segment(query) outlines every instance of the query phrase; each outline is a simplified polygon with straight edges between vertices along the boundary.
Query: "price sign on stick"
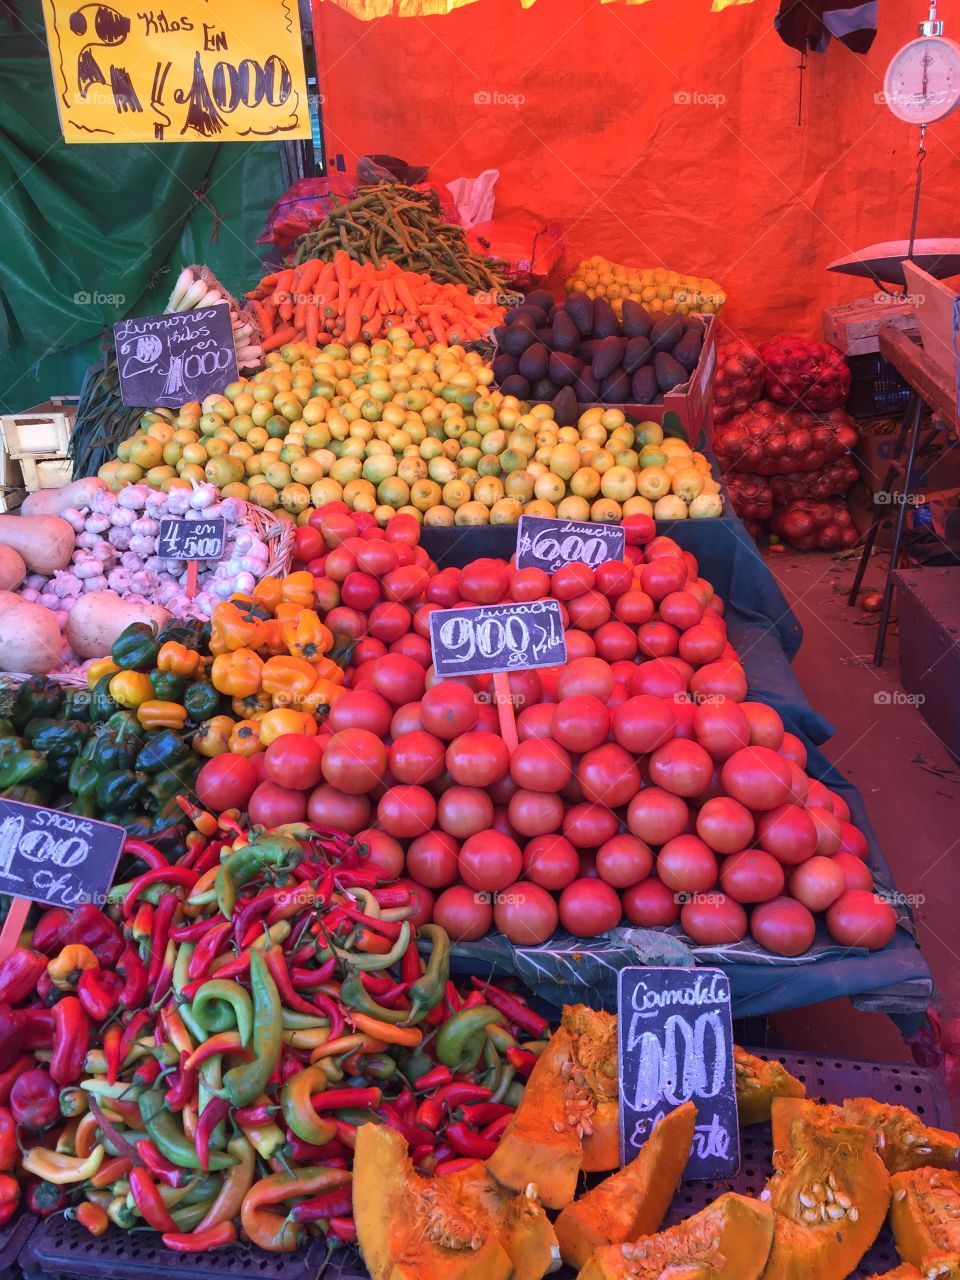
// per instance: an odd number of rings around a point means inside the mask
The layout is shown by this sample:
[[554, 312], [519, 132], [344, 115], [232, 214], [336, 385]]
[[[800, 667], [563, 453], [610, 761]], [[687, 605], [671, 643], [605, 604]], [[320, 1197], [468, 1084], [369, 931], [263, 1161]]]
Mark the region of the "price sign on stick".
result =
[[623, 968], [618, 979], [618, 1014], [621, 1156], [624, 1165], [634, 1158], [660, 1119], [685, 1102], [693, 1101], [698, 1111], [692, 1151], [683, 1177], [690, 1179], [714, 1179], [735, 1174], [740, 1162], [729, 979], [720, 968], [687, 968]]
[[568, 562], [581, 562], [593, 568], [609, 560], [623, 560], [625, 553], [625, 533], [621, 525], [597, 523], [586, 523], [522, 515], [519, 520], [517, 542], [517, 567], [521, 569], [531, 567], [539, 568], [551, 574]]
[[15, 947], [31, 901], [70, 908], [86, 903], [101, 904], [111, 884], [126, 836], [122, 827], [33, 805], [0, 799], [0, 891], [13, 897], [0, 939], [0, 960]]
[[203, 401], [207, 395], [222, 393], [223, 388], [239, 376], [229, 305], [224, 303], [198, 308], [192, 311], [126, 319], [113, 325], [123, 405], [129, 406], [159, 405], [178, 408], [189, 400]]
[[187, 560], [218, 560], [223, 556], [226, 521], [221, 517], [183, 519], [174, 517], [161, 518], [158, 545], [158, 554], [165, 557]]

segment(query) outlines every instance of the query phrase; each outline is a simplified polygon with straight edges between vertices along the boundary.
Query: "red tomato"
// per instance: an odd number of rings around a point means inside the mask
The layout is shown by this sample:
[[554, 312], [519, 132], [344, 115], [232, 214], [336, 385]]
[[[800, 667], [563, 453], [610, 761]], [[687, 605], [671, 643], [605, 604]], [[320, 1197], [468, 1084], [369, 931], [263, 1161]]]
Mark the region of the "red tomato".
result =
[[432, 665], [432, 653], [429, 641], [418, 634], [409, 632], [392, 643], [389, 647], [390, 652], [404, 655], [413, 659], [426, 671]]
[[452, 941], [475, 941], [483, 937], [493, 925], [493, 909], [488, 895], [478, 893], [463, 885], [454, 885], [439, 895], [433, 905], [432, 920], [446, 931]]
[[687, 567], [681, 556], [667, 555], [658, 556], [644, 564], [640, 572], [640, 584], [644, 592], [648, 594], [654, 602], [659, 602], [673, 592], [680, 591], [687, 579]]
[[322, 615], [329, 615], [340, 603], [340, 595], [339, 584], [324, 576], [315, 576], [313, 582], [313, 589], [317, 602], [316, 606]]
[[743, 668], [738, 661], [721, 660], [701, 666], [692, 676], [690, 682], [690, 691], [697, 701], [712, 700], [722, 696], [735, 703], [739, 703], [745, 700], [747, 693], [747, 682]]
[[679, 635], [678, 650], [681, 657], [696, 666], [711, 663], [719, 659], [724, 650], [726, 641], [723, 630], [713, 622], [704, 621], [691, 627]]
[[636, 627], [640, 626], [652, 620], [655, 609], [655, 605], [652, 599], [643, 591], [637, 587], [633, 587], [627, 592], [617, 598], [614, 607], [614, 613], [616, 617], [625, 623]]
[[848, 821], [840, 821], [841, 837], [839, 851], [851, 854], [865, 861], [869, 855], [869, 847], [865, 835]]
[[621, 621], [609, 621], [598, 627], [594, 635], [595, 646], [598, 656], [610, 663], [632, 660], [636, 655], [639, 648], [635, 629]]
[[680, 907], [675, 892], [656, 878], [652, 876], [647, 879], [625, 890], [622, 896], [624, 914], [631, 923], [645, 928], [668, 927], [676, 923], [680, 917]]
[[845, 876], [847, 888], [854, 888], [869, 891], [873, 890], [873, 875], [867, 864], [852, 854], [841, 851], [834, 855], [832, 861], [841, 868]]
[[376, 828], [369, 828], [358, 832], [356, 838], [359, 843], [367, 846], [368, 852], [363, 865], [374, 867], [383, 873], [381, 878], [392, 881], [403, 875], [405, 861], [403, 848], [395, 838]]
[[710, 756], [699, 744], [677, 738], [656, 749], [649, 758], [650, 779], [653, 784], [677, 796], [692, 797], [700, 795], [709, 784], [713, 771], [713, 765]]
[[293, 558], [298, 564], [305, 564], [323, 555], [327, 546], [320, 531], [307, 525], [297, 527], [294, 535]]
[[447, 680], [439, 682], [425, 692], [422, 698], [421, 715], [425, 728], [444, 740], [449, 741], [472, 730], [476, 725], [479, 714], [475, 691], [467, 685], [458, 681]]
[[596, 857], [596, 869], [599, 877], [618, 889], [628, 888], [647, 878], [653, 869], [653, 855], [647, 844], [628, 832], [610, 838], [598, 849]]
[[540, 672], [535, 669], [507, 673], [510, 698], [510, 705], [518, 712], [530, 705], [537, 705], [541, 702], [543, 690]]
[[499, 713], [498, 708], [488, 701], [478, 701], [478, 719], [476, 729], [484, 733], [492, 733], [499, 737], [501, 732]]
[[504, 561], [487, 558], [478, 558], [462, 569], [460, 577], [460, 591], [464, 600], [477, 604], [494, 604], [507, 596], [510, 584], [510, 568]]
[[391, 774], [397, 782], [404, 783], [425, 784], [440, 777], [444, 770], [444, 744], [434, 735], [422, 730], [415, 730], [397, 735], [388, 750], [388, 766]]
[[354, 644], [352, 655], [352, 665], [358, 668], [366, 663], [384, 657], [387, 651], [386, 645], [380, 640], [368, 635], [357, 640]]
[[604, 703], [612, 691], [615, 679], [609, 663], [600, 658], [584, 657], [568, 663], [562, 670], [558, 680], [557, 689], [559, 700], [580, 696], [592, 696]]
[[693, 594], [685, 588], [683, 590], [670, 593], [659, 602], [659, 617], [682, 633], [700, 622], [703, 615], [703, 606]]
[[595, 581], [596, 589], [606, 596], [612, 599], [624, 594], [631, 588], [633, 580], [633, 566], [630, 562], [610, 560], [602, 563], [595, 569]]
[[421, 705], [418, 699], [404, 704], [393, 712], [390, 728], [390, 736], [395, 739], [405, 733], [423, 729], [421, 714]]
[[403, 568], [415, 565], [415, 549], [405, 543], [395, 543], [398, 561], [398, 567]]
[[[386, 737], [390, 729], [393, 711], [387, 700], [373, 690], [352, 690], [345, 692], [332, 703], [326, 723], [334, 733], [342, 729], [353, 728], [368, 730], [382, 739]], [[282, 740], [277, 739], [271, 745]]]
[[657, 858], [656, 868], [659, 879], [677, 892], [690, 893], [705, 892], [717, 883], [718, 865], [715, 854], [698, 836], [680, 835], [661, 848]]
[[251, 824], [272, 828], [289, 823], [301, 822], [307, 815], [307, 798], [304, 792], [279, 786], [272, 782], [266, 781], [259, 784], [247, 803], [247, 811]]
[[618, 743], [627, 750], [637, 755], [648, 753], [672, 739], [676, 725], [676, 716], [672, 704], [658, 697], [644, 694], [629, 699], [615, 710], [613, 720], [613, 733]]
[[604, 702], [591, 694], [564, 698], [555, 705], [553, 713], [552, 730], [555, 740], [569, 751], [581, 753], [598, 746], [605, 741], [610, 729], [611, 720], [610, 713]]
[[682, 930], [695, 945], [720, 945], [739, 942], [746, 936], [748, 921], [746, 912], [739, 902], [723, 893], [713, 892], [706, 894], [698, 894], [682, 905], [680, 919]]
[[[356, 571], [347, 573], [341, 584], [341, 598], [344, 605], [366, 612], [370, 611], [381, 598], [380, 584], [377, 579], [367, 574]], [[332, 552], [331, 557], [340, 553]]]
[[616, 833], [619, 825], [617, 818], [610, 810], [598, 805], [587, 803], [578, 803], [567, 809], [563, 821], [563, 834], [575, 848], [582, 849], [597, 848]]
[[834, 796], [819, 780], [810, 778], [808, 784], [808, 806], [822, 808], [832, 813]]
[[389, 834], [399, 838], [409, 838], [424, 834], [432, 828], [436, 819], [436, 803], [431, 793], [421, 786], [401, 784], [391, 787], [380, 799], [377, 810], [377, 815], [379, 826]]
[[390, 645], [409, 632], [411, 620], [409, 611], [404, 605], [394, 602], [383, 601], [375, 603], [370, 613], [368, 627], [370, 635]]
[[371, 815], [371, 805], [369, 799], [362, 795], [348, 795], [323, 782], [309, 796], [307, 815], [310, 820], [324, 826], [329, 826], [353, 834], [368, 826]]
[[753, 938], [763, 947], [774, 954], [791, 957], [797, 956], [807, 951], [814, 940], [816, 929], [814, 917], [803, 904], [791, 898], [781, 896], [757, 905], [751, 914], [750, 929]]
[[764, 703], [740, 703], [740, 709], [750, 724], [750, 746], [766, 746], [774, 752], [783, 740], [783, 721], [773, 709]]
[[802, 741], [794, 734], [788, 732], [783, 735], [782, 743], [778, 749], [781, 755], [797, 764], [802, 769], [806, 767], [807, 759], [807, 750]]
[[[725, 760], [736, 751], [748, 745], [750, 736], [749, 722], [736, 702], [723, 695], [716, 695], [699, 704], [694, 713], [693, 726], [696, 739], [715, 760]], [[704, 668], [693, 677], [694, 681], [708, 667]]]
[[640, 775], [632, 756], [619, 745], [607, 743], [583, 755], [577, 767], [577, 778], [586, 801], [614, 808], [627, 804], [640, 790]]
[[432, 831], [418, 837], [411, 842], [406, 854], [406, 872], [415, 882], [433, 889], [446, 887], [457, 881], [459, 842], [444, 831]]
[[550, 593], [554, 598], [564, 601], [573, 599], [592, 589], [595, 584], [595, 575], [593, 569], [580, 562], [572, 562], [564, 565], [551, 576]]
[[522, 868], [522, 855], [519, 847], [513, 839], [491, 827], [471, 836], [462, 845], [459, 856], [459, 873], [462, 880], [473, 889], [492, 892], [504, 889], [516, 880]]
[[806, 774], [794, 762], [788, 762], [791, 776], [791, 798], [795, 804], [803, 805], [807, 802], [809, 787], [809, 780]]
[[517, 785], [509, 773], [485, 789], [495, 805], [506, 805], [518, 789]]
[[425, 673], [423, 667], [413, 659], [403, 654], [390, 653], [380, 661], [374, 664], [371, 676], [373, 688], [395, 707], [421, 698], [424, 692]]
[[788, 763], [775, 752], [767, 748], [757, 746], [744, 748], [736, 752], [724, 762], [721, 773], [721, 779], [726, 792], [752, 810], [771, 810], [790, 801], [791, 776]]
[[554, 707], [550, 702], [538, 705], [525, 707], [517, 718], [517, 724], [518, 736], [521, 743], [529, 739], [551, 739]]
[[661, 846], [682, 833], [686, 828], [689, 817], [689, 810], [684, 800], [677, 795], [655, 787], [645, 787], [630, 802], [627, 813], [627, 824], [632, 833], [651, 846]]
[[316, 513], [317, 524], [328, 547], [335, 547], [348, 538], [356, 536], [357, 527], [348, 510], [343, 510], [340, 504], [327, 504]]
[[205, 809], [218, 814], [233, 807], [244, 811], [260, 780], [257, 767], [251, 759], [230, 753], [226, 753], [206, 760], [199, 772], [195, 785], [200, 804]]
[[881, 949], [889, 943], [896, 929], [896, 915], [891, 905], [872, 892], [856, 889], [847, 889], [830, 907], [826, 915], [826, 924], [832, 938], [842, 946], [851, 947], [862, 947], [872, 951]]
[[816, 832], [816, 853], [829, 857], [833, 855], [839, 851], [842, 838], [842, 830], [840, 822], [832, 813], [822, 808], [810, 806], [805, 811], [813, 822]]
[[[344, 582], [356, 569], [356, 558], [346, 543], [329, 552], [324, 561], [324, 572], [326, 576], [340, 584], [342, 596]], [[376, 598], [379, 598], [379, 587], [377, 587], [378, 594]]]
[[387, 766], [387, 749], [379, 737], [365, 729], [344, 729], [333, 734], [328, 740], [322, 754], [321, 768], [324, 779], [339, 790], [352, 795], [366, 794], [376, 787], [385, 774]]
[[[499, 736], [489, 731], [477, 730], [456, 736], [446, 749], [446, 766], [451, 776], [455, 781], [464, 785], [479, 787], [490, 787], [506, 774], [510, 759], [509, 749]], [[426, 697], [424, 705], [426, 715]]]
[[622, 912], [619, 895], [610, 885], [600, 879], [587, 878], [574, 881], [564, 889], [560, 897], [559, 910], [560, 920], [564, 928], [576, 937], [594, 937], [607, 932], [619, 924]]
[[386, 599], [408, 604], [412, 604], [422, 599], [429, 580], [426, 570], [416, 564], [402, 565], [386, 574], [382, 581], [382, 590]]
[[784, 891], [785, 874], [781, 865], [770, 854], [758, 849], [747, 849], [724, 859], [720, 872], [720, 883], [725, 892], [739, 902], [749, 904], [764, 902], [774, 899]]
[[642, 655], [652, 658], [671, 656], [678, 652], [680, 634], [675, 628], [664, 622], [652, 621], [639, 627], [637, 633], [638, 649]]
[[851, 820], [851, 815], [848, 803], [841, 794], [830, 792], [833, 804], [833, 813], [841, 823], [849, 823]]
[[526, 882], [516, 882], [494, 896], [494, 925], [514, 946], [534, 946], [544, 942], [555, 932], [558, 922], [558, 909], [555, 900], [543, 887]]
[[310, 791], [321, 781], [324, 746], [316, 737], [303, 734], [289, 733], [276, 738], [268, 745], [264, 757], [265, 776], [270, 782], [300, 791]]
[[509, 594], [512, 600], [518, 602], [526, 602], [538, 600], [548, 597], [550, 590], [550, 577], [544, 570], [534, 567], [529, 567], [524, 569], [513, 571], [510, 579]]
[[631, 677], [630, 686], [631, 693], [637, 695], [648, 695], [662, 700], [674, 699], [687, 691], [689, 678], [688, 672], [678, 665], [672, 657], [651, 658], [634, 667]]
[[564, 804], [561, 796], [538, 791], [517, 790], [510, 799], [508, 806], [508, 817], [511, 825], [518, 834], [524, 837], [532, 837], [556, 832], [561, 828], [564, 812]]
[[642, 546], [650, 542], [654, 539], [656, 531], [656, 524], [653, 518], [640, 512], [624, 517], [622, 522], [627, 546]]
[[816, 855], [795, 868], [789, 877], [789, 893], [814, 913], [824, 911], [846, 891], [847, 883], [843, 868], [832, 859]]
[[[565, 638], [568, 660], [572, 662], [584, 658], [591, 658], [596, 656], [596, 645], [594, 639], [585, 631], [573, 628], [565, 629]], [[561, 673], [565, 668], [560, 668]]]
[[565, 748], [548, 738], [532, 737], [521, 742], [509, 758], [510, 774], [518, 787], [531, 791], [560, 792], [569, 782], [573, 772], [571, 758]]
[[609, 599], [597, 590], [591, 590], [569, 601], [567, 606], [571, 626], [589, 632], [593, 632], [610, 619], [612, 611]]
[[754, 821], [750, 811], [737, 801], [724, 796], [717, 796], [706, 801], [699, 810], [696, 821], [696, 833], [714, 852], [726, 855], [734, 854], [747, 848], [754, 836]]
[[464, 786], [451, 786], [442, 792], [437, 803], [437, 822], [444, 832], [459, 839], [465, 839], [492, 826], [494, 818], [494, 803], [485, 790]]
[[564, 836], [548, 834], [534, 837], [526, 844], [523, 854], [523, 874], [534, 883], [548, 890], [561, 890], [577, 878], [580, 861], [577, 851]]
[[757, 827], [757, 843], [786, 866], [794, 866], [802, 863], [817, 852], [817, 832], [814, 822], [807, 811], [791, 803], [761, 813]]
[[337, 606], [329, 611], [325, 619], [326, 624], [337, 638], [344, 637], [351, 639], [360, 639], [367, 631], [367, 620], [364, 614], [344, 606]]
[[456, 606], [461, 600], [459, 587], [460, 575], [460, 569], [452, 567], [447, 567], [431, 578], [425, 592], [426, 600], [442, 608], [448, 608]]

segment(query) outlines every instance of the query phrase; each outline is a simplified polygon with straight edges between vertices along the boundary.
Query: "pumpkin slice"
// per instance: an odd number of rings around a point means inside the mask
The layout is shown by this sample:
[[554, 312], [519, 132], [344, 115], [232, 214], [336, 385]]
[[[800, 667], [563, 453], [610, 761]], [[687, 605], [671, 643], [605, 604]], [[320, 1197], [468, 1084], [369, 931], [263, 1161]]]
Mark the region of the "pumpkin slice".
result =
[[640, 1237], [632, 1243], [606, 1245], [596, 1249], [578, 1276], [578, 1280], [670, 1280], [757, 1280], [762, 1275], [771, 1246], [774, 1218], [769, 1206], [759, 1201], [730, 1192], [722, 1195], [706, 1209], [661, 1233]]
[[793, 1076], [779, 1061], [762, 1059], [734, 1045], [735, 1080], [739, 1119], [741, 1127], [770, 1121], [771, 1103], [775, 1097], [806, 1098], [806, 1086]]
[[869, 1277], [868, 1280], [925, 1280], [921, 1272], [910, 1264], [900, 1266], [889, 1272]]
[[905, 1107], [884, 1104], [869, 1098], [845, 1099], [842, 1111], [851, 1122], [864, 1125], [882, 1134], [883, 1140], [879, 1152], [890, 1174], [925, 1167], [949, 1167], [955, 1165], [960, 1157], [960, 1137], [957, 1133], [928, 1126], [917, 1116]]
[[509, 1280], [513, 1272], [511, 1260], [491, 1227], [489, 1214], [481, 1205], [457, 1202], [445, 1185], [445, 1178], [427, 1179], [415, 1173], [402, 1136], [382, 1125], [366, 1124], [358, 1128], [353, 1169], [353, 1205], [359, 1245], [372, 1280]]
[[531, 1187], [524, 1193], [517, 1195], [505, 1189], [489, 1174], [484, 1163], [479, 1161], [459, 1172], [445, 1176], [443, 1180], [454, 1202], [482, 1207], [490, 1217], [491, 1229], [496, 1234], [513, 1264], [512, 1280], [538, 1280], [559, 1265], [560, 1251], [555, 1231]]
[[594, 1249], [602, 1245], [617, 1244], [657, 1231], [675, 1193], [688, 1159], [694, 1133], [696, 1109], [692, 1102], [687, 1102], [663, 1118], [653, 1131], [636, 1158], [620, 1172], [612, 1175], [561, 1212], [555, 1226], [562, 1258], [569, 1266], [584, 1267]]
[[890, 1178], [875, 1148], [876, 1136], [872, 1130], [846, 1121], [838, 1108], [800, 1099], [774, 1098], [771, 1107], [774, 1171], [763, 1194], [778, 1215], [773, 1247], [764, 1280], [843, 1280], [858, 1264], [875, 1240], [884, 1221], [890, 1197]]
[[936, 1263], [945, 1269], [944, 1275], [960, 1274], [960, 1270], [950, 1271], [960, 1251], [960, 1176], [957, 1172], [930, 1168], [896, 1172], [891, 1180], [893, 1198], [890, 1213], [890, 1222], [897, 1250], [902, 1260], [920, 1268], [923, 1273]]
[[619, 1131], [619, 1097], [617, 1020], [616, 1015], [592, 1009], [584, 1005], [564, 1006], [561, 1023], [572, 1035], [577, 1064], [584, 1077], [584, 1086], [593, 1104], [589, 1127], [583, 1130], [581, 1169], [586, 1172], [606, 1172], [620, 1168]]

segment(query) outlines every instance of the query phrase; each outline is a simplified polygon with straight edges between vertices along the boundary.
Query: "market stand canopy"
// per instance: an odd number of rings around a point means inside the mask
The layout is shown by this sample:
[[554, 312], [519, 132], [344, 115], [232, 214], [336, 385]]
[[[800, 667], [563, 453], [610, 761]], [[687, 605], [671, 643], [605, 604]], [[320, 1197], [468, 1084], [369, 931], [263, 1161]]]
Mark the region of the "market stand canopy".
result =
[[[444, 14], [472, 4], [477, 0], [328, 0], [365, 21], [390, 15], [400, 17], [412, 17]], [[734, 5], [750, 4], [755, 0], [712, 0], [711, 12], [719, 12]], [[597, 3], [623, 3], [632, 5], [649, 4], [652, 0], [593, 0]], [[538, 0], [519, 0], [523, 9], [529, 9]], [[315, 11], [325, 0], [314, 0]]]

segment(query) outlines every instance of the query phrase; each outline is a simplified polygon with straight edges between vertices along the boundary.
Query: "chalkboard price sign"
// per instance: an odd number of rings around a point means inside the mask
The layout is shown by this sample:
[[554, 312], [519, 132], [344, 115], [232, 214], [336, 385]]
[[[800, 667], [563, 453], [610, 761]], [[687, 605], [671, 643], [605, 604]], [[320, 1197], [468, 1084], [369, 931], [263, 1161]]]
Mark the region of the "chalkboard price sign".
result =
[[85, 903], [103, 904], [127, 834], [122, 827], [20, 802], [0, 799], [0, 892], [38, 902], [70, 908]]
[[582, 562], [593, 568], [609, 560], [623, 560], [625, 553], [625, 534], [622, 526], [602, 523], [587, 523], [522, 515], [518, 524], [517, 551], [517, 566], [521, 569], [531, 567], [539, 568], [551, 574], [567, 562]]
[[161, 518], [158, 545], [158, 554], [165, 557], [187, 560], [219, 560], [223, 554], [225, 539], [225, 520], [221, 517], [183, 519], [174, 517]]
[[738, 1114], [736, 1100], [729, 979], [720, 968], [689, 968], [626, 968], [619, 972], [618, 995], [621, 1155], [624, 1165], [634, 1158], [661, 1118], [685, 1102], [694, 1101], [698, 1111], [692, 1151], [684, 1175], [685, 1179], [713, 1179], [735, 1174], [740, 1162]]
[[125, 319], [113, 325], [123, 405], [129, 406], [168, 406], [177, 408], [191, 400], [201, 401], [208, 395], [222, 392], [224, 386], [238, 378], [238, 368], [229, 306], [224, 303], [179, 313]]
[[566, 647], [560, 605], [554, 599], [533, 602], [472, 607], [434, 611], [430, 616], [431, 643], [434, 665], [438, 676], [449, 677], [494, 673], [561, 665], [566, 662]]

